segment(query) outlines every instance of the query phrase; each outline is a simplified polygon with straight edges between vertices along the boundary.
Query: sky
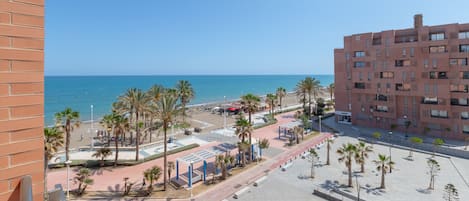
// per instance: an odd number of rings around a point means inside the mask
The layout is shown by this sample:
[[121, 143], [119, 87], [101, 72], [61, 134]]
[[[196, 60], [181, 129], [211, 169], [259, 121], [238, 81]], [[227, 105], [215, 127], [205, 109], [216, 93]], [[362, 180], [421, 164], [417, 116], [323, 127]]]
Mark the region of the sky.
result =
[[343, 48], [343, 37], [357, 33], [375, 32], [413, 27], [413, 14], [422, 13], [424, 25], [434, 25], [456, 23], [469, 23], [468, 0], [439, 1], [435, 0], [397, 0], [389, 1], [367, 0], [234, 0], [53, 0], [47, 0], [46, 4], [45, 75], [190, 75], [301, 74], [333, 74], [334, 70], [333, 48]]

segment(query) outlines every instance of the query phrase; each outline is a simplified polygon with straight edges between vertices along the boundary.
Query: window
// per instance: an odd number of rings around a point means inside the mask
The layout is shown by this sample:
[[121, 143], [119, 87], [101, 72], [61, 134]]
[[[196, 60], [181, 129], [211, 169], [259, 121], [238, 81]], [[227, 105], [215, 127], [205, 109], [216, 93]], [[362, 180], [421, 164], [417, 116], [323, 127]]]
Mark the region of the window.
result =
[[430, 46], [429, 48], [429, 52], [432, 53], [442, 53], [446, 52], [446, 47], [445, 45], [441, 45], [439, 46]]
[[468, 106], [468, 99], [466, 98], [451, 98], [450, 101], [451, 105], [467, 106]]
[[377, 94], [376, 96], [376, 100], [381, 101], [387, 101], [388, 99], [388, 97], [384, 95], [380, 94]]
[[372, 73], [370, 72], [368, 72], [368, 81], [371, 81], [372, 77]]
[[466, 66], [467, 64], [467, 58], [450, 58], [449, 60], [449, 64], [454, 66], [455, 65]]
[[363, 73], [361, 72], [359, 72], [359, 80], [362, 80], [363, 78]]
[[467, 31], [463, 32], [459, 32], [459, 36], [458, 34], [459, 38], [460, 39], [468, 39], [469, 37], [469, 32]]
[[411, 90], [411, 86], [412, 85], [408, 84], [397, 83], [395, 86], [395, 90], [398, 91], [409, 91]]
[[360, 40], [360, 35], [356, 36], [355, 35], [355, 40], [358, 41]]
[[461, 119], [465, 119], [465, 120], [469, 119], [469, 112], [461, 112], [460, 115], [461, 115]]
[[430, 35], [430, 40], [434, 41], [439, 40], [444, 40], [445, 38], [445, 34], [443, 33], [433, 33], [431, 34]]
[[360, 89], [365, 89], [365, 83], [354, 83], [355, 88]]
[[422, 102], [422, 103], [427, 104], [438, 104], [438, 98], [436, 97], [423, 97]]
[[431, 117], [442, 118], [448, 118], [448, 112], [445, 110], [431, 110]]
[[409, 60], [395, 60], [395, 66], [398, 67], [409, 66], [411, 65], [411, 61]]
[[468, 85], [460, 84], [451, 84], [450, 87], [450, 92], [455, 92], [468, 93], [469, 89], [469, 86]]
[[376, 111], [379, 112], [388, 112], [388, 107], [387, 106], [377, 105], [376, 107]]
[[427, 68], [428, 67], [428, 63], [429, 63], [428, 59], [424, 59], [423, 64], [424, 62], [424, 67]]
[[469, 133], [469, 125], [463, 125], [462, 132], [465, 133]]
[[365, 67], [365, 62], [358, 61], [360, 62], [354, 62], [354, 67], [357, 68]]
[[346, 52], [348, 53], [345, 53], [345, 57], [347, 61], [348, 60], [350, 59], [350, 53]]
[[363, 51], [357, 51], [354, 53], [355, 57], [365, 57], [365, 52]]
[[377, 83], [377, 88], [380, 89], [381, 87], [381, 83]]
[[402, 56], [406, 56], [406, 49], [404, 47], [402, 50]]
[[394, 72], [380, 72], [380, 78], [386, 78], [384, 79], [390, 78], [394, 78]]
[[412, 46], [410, 49], [410, 57], [414, 57], [414, 49]]
[[464, 71], [460, 72], [460, 78], [465, 79], [469, 79], [469, 71]]
[[437, 68], [437, 60], [438, 59], [434, 58], [432, 60], [432, 66], [433, 68]]
[[464, 45], [460, 45], [459, 48], [459, 52], [469, 52], [469, 45], [467, 44], [462, 44]]
[[415, 80], [415, 72], [411, 71], [413, 72], [410, 72], [410, 78], [411, 80]]

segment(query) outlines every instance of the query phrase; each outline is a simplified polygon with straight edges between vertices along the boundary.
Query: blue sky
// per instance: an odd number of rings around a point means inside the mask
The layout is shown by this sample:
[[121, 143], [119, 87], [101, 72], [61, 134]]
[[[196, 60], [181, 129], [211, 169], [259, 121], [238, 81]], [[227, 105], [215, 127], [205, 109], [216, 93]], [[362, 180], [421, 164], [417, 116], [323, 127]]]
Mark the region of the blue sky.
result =
[[421, 12], [424, 16], [424, 25], [433, 25], [453, 23], [469, 23], [469, 1], [465, 0], [438, 1], [434, 0], [395, 0], [391, 1], [361, 0], [350, 1], [336, 0], [204, 0], [145, 0], [135, 1], [113, 0], [48, 0], [46, 4], [46, 20], [45, 75], [145, 75], [212, 74], [333, 74], [333, 49], [343, 47], [343, 35], [413, 27], [413, 15]]

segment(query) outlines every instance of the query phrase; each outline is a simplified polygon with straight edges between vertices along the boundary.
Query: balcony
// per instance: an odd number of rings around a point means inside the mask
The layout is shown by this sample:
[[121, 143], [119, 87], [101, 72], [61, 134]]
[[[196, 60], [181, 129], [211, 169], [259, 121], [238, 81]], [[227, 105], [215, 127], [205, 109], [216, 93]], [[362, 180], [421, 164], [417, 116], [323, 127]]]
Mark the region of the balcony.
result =
[[380, 95], [382, 94], [376, 96], [375, 100], [380, 101], [388, 101], [388, 97], [384, 95]]
[[403, 43], [417, 42], [418, 41], [418, 37], [417, 34], [411, 34], [413, 35], [408, 35], [396, 36], [395, 38], [395, 42], [396, 44]]
[[430, 72], [429, 74], [429, 78], [432, 79], [448, 79], [447, 72]]
[[450, 104], [453, 106], [469, 106], [468, 99], [463, 99], [451, 98]]
[[469, 86], [467, 85], [456, 85], [452, 84], [451, 86], [450, 84], [450, 92], [457, 93], [468, 93], [469, 91]]
[[381, 39], [382, 38], [373, 38], [372, 45], [381, 45], [382, 44]]
[[428, 97], [423, 97], [421, 103], [423, 104], [427, 104], [438, 105], [438, 98], [436, 97], [432, 98]]
[[354, 86], [355, 89], [365, 89], [366, 87], [365, 88], [365, 83], [355, 83]]
[[395, 85], [395, 90], [398, 91], [411, 91], [411, 87], [410, 84], [401, 84], [399, 83]]

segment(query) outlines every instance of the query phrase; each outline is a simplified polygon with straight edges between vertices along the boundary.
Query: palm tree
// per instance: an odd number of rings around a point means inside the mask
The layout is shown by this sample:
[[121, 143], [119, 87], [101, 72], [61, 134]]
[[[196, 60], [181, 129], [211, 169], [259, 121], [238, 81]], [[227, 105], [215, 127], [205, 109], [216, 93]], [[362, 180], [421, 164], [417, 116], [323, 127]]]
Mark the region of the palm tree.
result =
[[167, 162], [167, 131], [170, 125], [175, 122], [175, 117], [177, 116], [179, 112], [177, 104], [177, 96], [175, 96], [174, 92], [169, 91], [165, 89], [165, 93], [163, 93], [156, 106], [158, 117], [158, 118], [162, 123], [162, 127], [164, 135], [164, 172], [164, 190], [166, 190], [167, 186], [167, 175], [166, 173], [168, 168], [167, 167], [168, 163]]
[[432, 156], [435, 156], [436, 148], [441, 146], [445, 143], [443, 139], [437, 138], [435, 139], [434, 140], [432, 144], [433, 144], [433, 151]]
[[74, 178], [77, 183], [78, 181], [78, 185], [77, 194], [81, 196], [89, 185], [93, 185], [94, 181], [94, 180], [90, 178], [91, 174], [91, 173], [90, 169], [86, 168], [81, 168], [76, 175], [75, 178]]
[[140, 125], [139, 118], [148, 105], [149, 98], [148, 97], [146, 93], [139, 89], [137, 89], [132, 100], [131, 104], [135, 110], [135, 119], [136, 139], [136, 161], [140, 160], [139, 159], [139, 146], [141, 142], [140, 141]]
[[252, 123], [252, 118], [251, 120], [252, 113], [256, 112], [257, 111], [260, 104], [260, 99], [258, 96], [251, 94], [248, 94], [241, 96], [241, 103], [244, 110], [248, 112], [248, 117], [249, 123], [253, 124]]
[[181, 102], [182, 110], [182, 118], [183, 122], [185, 122], [186, 110], [185, 112], [187, 103], [189, 103], [191, 99], [193, 99], [195, 95], [195, 93], [193, 89], [191, 84], [186, 80], [179, 80], [176, 86], [178, 96], [179, 96]]
[[368, 153], [374, 152], [372, 146], [367, 146], [366, 143], [362, 142], [358, 142], [360, 143], [356, 144], [356, 149], [357, 147], [355, 158], [357, 163], [361, 165], [361, 173], [364, 173], [365, 171], [365, 167], [366, 160], [369, 156]]
[[244, 166], [246, 163], [246, 154], [250, 149], [250, 145], [248, 143], [244, 142], [238, 142], [238, 151], [241, 157], [240, 160], [241, 158], [241, 164]]
[[171, 176], [172, 170], [176, 169], [175, 168], [175, 164], [174, 161], [169, 161], [168, 163], [168, 167], [167, 171], [169, 180], [171, 180]]
[[164, 87], [160, 85], [153, 85], [146, 93], [150, 100], [150, 107], [148, 111], [148, 112], [150, 116], [150, 125], [148, 129], [149, 129], [150, 137], [150, 143], [152, 142], [152, 138], [153, 134], [152, 133], [153, 129], [155, 129], [153, 118], [156, 117], [157, 117], [157, 113], [158, 111], [156, 107], [157, 107], [157, 102], [158, 102], [165, 91]]
[[409, 151], [409, 158], [412, 158], [414, 147], [417, 144], [422, 144], [423, 142], [423, 140], [421, 138], [417, 137], [412, 137], [411, 136], [410, 141], [412, 145], [411, 149]]
[[331, 102], [333, 99], [333, 97], [335, 88], [335, 84], [333, 83], [332, 83], [327, 87], [328, 93], [329, 91]]
[[44, 187], [45, 191], [44, 194], [45, 196], [45, 200], [47, 200], [48, 193], [47, 188], [47, 180], [48, 164], [50, 159], [55, 156], [60, 147], [64, 146], [64, 137], [63, 132], [62, 132], [55, 127], [51, 127], [53, 128], [44, 128], [44, 153], [45, 167], [44, 172], [45, 170], [44, 179]]
[[296, 95], [300, 100], [301, 101], [304, 112], [306, 112], [306, 101], [307, 91], [305, 86], [305, 82], [304, 80], [300, 80], [297, 84], [295, 90]]
[[277, 97], [276, 95], [272, 94], [267, 94], [266, 98], [266, 102], [270, 107], [270, 111], [269, 111], [273, 118], [274, 112], [275, 104]]
[[309, 110], [309, 115], [313, 114], [312, 113], [311, 108], [312, 110], [311, 104], [312, 106], [312, 98], [316, 99], [318, 91], [320, 86], [320, 82], [314, 78], [310, 77], [306, 77], [304, 81], [304, 86], [308, 95]]
[[376, 169], [379, 171], [381, 171], [381, 184], [380, 188], [385, 189], [385, 175], [388, 170], [393, 168], [394, 163], [395, 162], [391, 161], [391, 158], [385, 155], [381, 154], [378, 155], [378, 160], [374, 160], [373, 162], [377, 165]]
[[351, 187], [352, 187], [352, 159], [356, 152], [356, 146], [350, 143], [346, 144], [343, 144], [342, 147], [337, 150], [337, 154], [339, 154], [338, 162], [344, 162], [348, 170], [348, 186]]
[[326, 165], [330, 165], [330, 154], [331, 144], [335, 143], [334, 142], [334, 140], [329, 138], [326, 140], [327, 144], [327, 156]]
[[97, 149], [95, 153], [92, 154], [92, 157], [99, 158], [100, 158], [100, 166], [104, 166], [104, 159], [109, 156], [112, 155], [112, 151], [108, 148], [104, 147], [103, 148]]
[[112, 119], [114, 136], [115, 146], [115, 157], [114, 166], [117, 166], [118, 157], [119, 147], [118, 145], [119, 137], [124, 134], [128, 129], [129, 131], [129, 120], [125, 117], [116, 113], [112, 113]]
[[[101, 120], [100, 123], [105, 130], [106, 130], [108, 134], [109, 133], [113, 131], [113, 118], [112, 114], [107, 114], [109, 115], [104, 115]], [[110, 139], [108, 135], [108, 147], [109, 145]]]
[[148, 169], [144, 171], [143, 175], [144, 175], [145, 180], [149, 181], [150, 183], [147, 190], [148, 190], [148, 194], [152, 194], [151, 193], [153, 189], [153, 182], [158, 180], [161, 175], [161, 168], [158, 166], [153, 166], [153, 167]]
[[66, 157], [66, 161], [70, 160], [69, 154], [70, 144], [71, 131], [75, 128], [79, 127], [80, 123], [80, 117], [79, 113], [80, 112], [74, 111], [70, 108], [66, 108], [64, 111], [56, 113], [55, 116], [56, 124], [58, 128], [62, 129], [62, 131], [65, 131], [66, 137], [65, 147]]
[[436, 160], [432, 159], [428, 159], [427, 162], [428, 168], [428, 173], [430, 176], [430, 180], [429, 189], [434, 189], [435, 178], [440, 170], [441, 170], [439, 163]]
[[227, 152], [225, 155], [221, 154], [217, 156], [216, 155], [215, 163], [216, 167], [221, 169], [222, 171], [222, 178], [225, 179], [226, 179], [227, 175], [227, 171], [229, 167], [230, 166], [234, 164], [235, 158], [232, 156]]
[[276, 95], [278, 98], [279, 99], [280, 111], [282, 111], [282, 105], [283, 107], [282, 102], [283, 98], [286, 96], [286, 89], [282, 87], [278, 87], [280, 88], [277, 88]]
[[246, 145], [248, 150], [250, 149], [250, 143], [246, 143], [245, 139], [250, 136], [253, 130], [251, 123], [243, 117], [242, 116], [236, 121], [235, 126], [235, 132], [241, 140], [239, 144], [239, 148], [238, 150], [240, 155], [242, 151], [243, 166], [244, 164], [244, 159], [245, 151]]

